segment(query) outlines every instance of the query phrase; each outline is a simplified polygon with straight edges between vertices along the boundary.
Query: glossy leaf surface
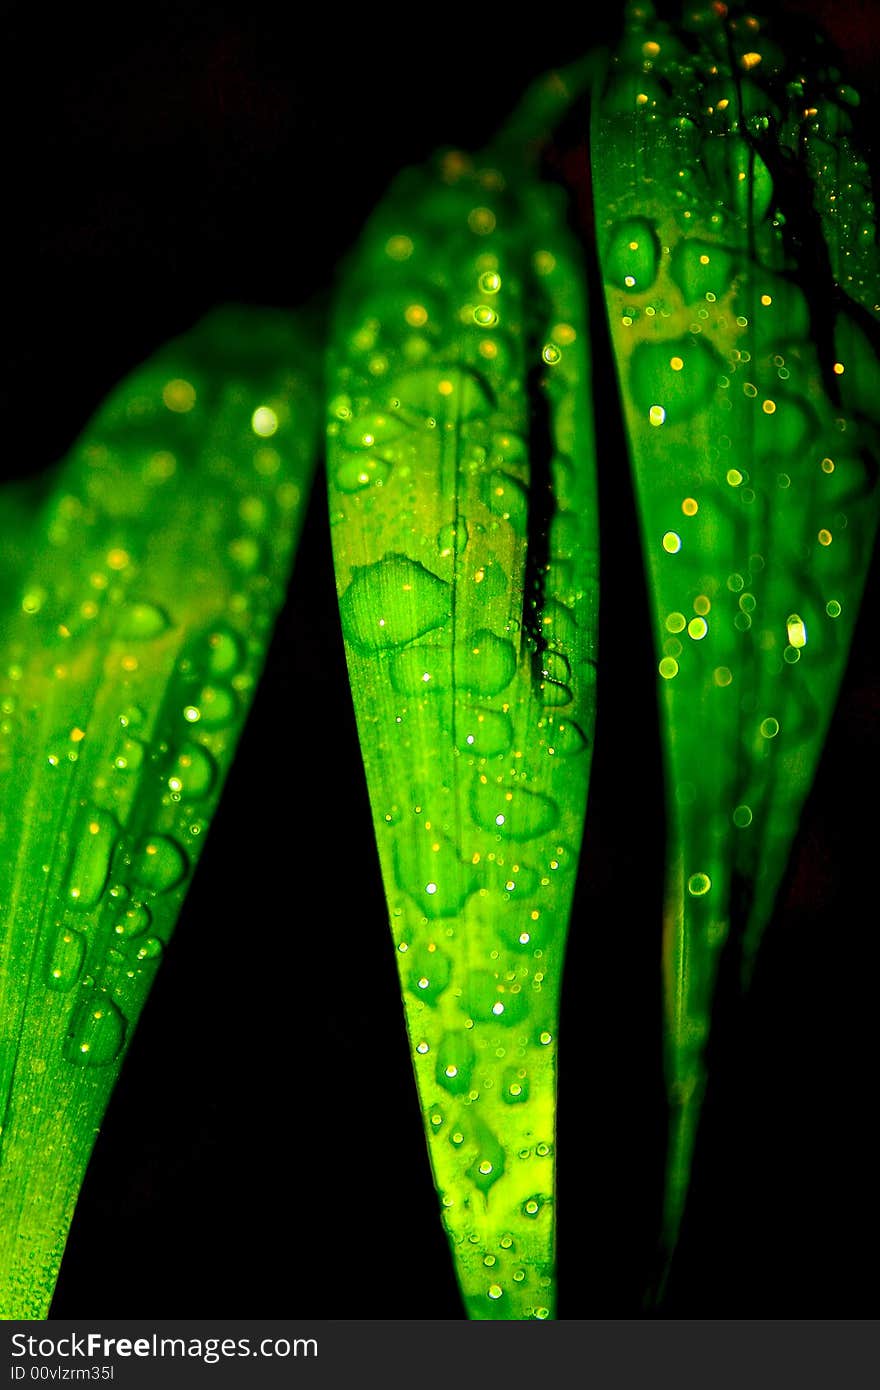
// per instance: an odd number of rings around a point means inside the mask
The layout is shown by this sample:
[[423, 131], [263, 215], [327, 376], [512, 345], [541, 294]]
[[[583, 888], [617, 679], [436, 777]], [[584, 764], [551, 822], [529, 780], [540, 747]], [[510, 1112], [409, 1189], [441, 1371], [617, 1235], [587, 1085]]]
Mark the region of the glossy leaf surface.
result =
[[43, 1317], [47, 1311], [82, 1176], [124, 1054], [192, 876], [246, 714], [286, 583], [315, 454], [317, 411], [298, 328], [286, 315], [224, 309], [150, 360], [112, 394], [62, 466], [20, 563], [24, 578], [7, 576], [0, 676], [0, 872], [3, 948], [0, 964], [0, 1123], [0, 1311], [4, 1317]]
[[803, 54], [740, 6], [687, 9], [674, 29], [635, 7], [596, 106], [591, 142], [598, 236], [610, 326], [630, 446], [652, 604], [671, 829], [665, 945], [667, 1067], [672, 1120], [664, 1237], [674, 1245], [687, 1188], [706, 1070], [706, 1048], [721, 952], [727, 942], [747, 978], [784, 872], [806, 794], [814, 777], [849, 649], [877, 523], [878, 265], [867, 166], [850, 131], [857, 97], [830, 68], [818, 41]]
[[346, 651], [430, 1157], [467, 1311], [473, 1319], [547, 1318], [554, 1310], [555, 1064], [563, 952], [585, 810], [593, 722], [597, 532], [585, 293], [557, 192], [495, 163], [451, 153], [431, 169], [404, 174], [375, 214], [341, 283], [332, 354], [328, 468], [335, 562]]

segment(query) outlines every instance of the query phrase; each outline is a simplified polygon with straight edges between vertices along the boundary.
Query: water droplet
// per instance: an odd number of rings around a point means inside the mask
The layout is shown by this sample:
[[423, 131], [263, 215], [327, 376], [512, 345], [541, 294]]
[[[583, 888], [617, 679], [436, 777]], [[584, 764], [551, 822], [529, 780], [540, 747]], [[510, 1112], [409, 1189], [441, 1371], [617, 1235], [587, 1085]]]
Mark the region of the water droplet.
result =
[[164, 949], [162, 941], [158, 938], [150, 937], [137, 944], [135, 954], [135, 958], [138, 962], [149, 961], [158, 961], [161, 957]]
[[444, 1035], [437, 1049], [435, 1069], [435, 1078], [438, 1084], [451, 1094], [460, 1095], [468, 1092], [475, 1061], [470, 1036], [466, 1031], [449, 1032]]
[[87, 940], [84, 934], [71, 928], [61, 927], [55, 940], [45, 977], [45, 982], [50, 989], [65, 992], [73, 988], [81, 974], [85, 958]]
[[760, 725], [760, 732], [763, 738], [768, 739], [775, 737], [778, 733], [780, 728], [779, 721], [773, 717], [768, 717], [763, 720]]
[[360, 651], [373, 652], [408, 643], [447, 622], [451, 615], [451, 586], [420, 564], [403, 555], [390, 553], [382, 561], [355, 570], [350, 584], [341, 597], [340, 610], [345, 637]]
[[196, 402], [196, 390], [190, 382], [184, 379], [176, 378], [167, 382], [162, 389], [162, 398], [166, 408], [175, 413], [187, 413], [192, 410]]
[[231, 722], [237, 714], [238, 704], [234, 691], [221, 683], [203, 686], [196, 704], [202, 725], [209, 729], [221, 728]]
[[542, 1194], [536, 1194], [526, 1199], [522, 1206], [523, 1215], [531, 1219], [537, 1218], [546, 1204], [547, 1200]]
[[[420, 829], [415, 834], [397, 839], [394, 844], [394, 858], [397, 881], [412, 898], [423, 915], [431, 920], [457, 915], [477, 886], [474, 866], [459, 859], [454, 844], [445, 837]], [[421, 963], [421, 957], [417, 950], [411, 958]]]
[[381, 486], [386, 483], [391, 472], [391, 464], [379, 455], [362, 457], [354, 456], [342, 460], [335, 471], [335, 482], [340, 491], [350, 494], [355, 494], [374, 485]]
[[529, 999], [527, 993], [520, 988], [514, 989], [509, 982], [498, 978], [493, 972], [479, 970], [472, 973], [467, 982], [462, 998], [468, 1016], [481, 1023], [496, 1023], [505, 1028], [519, 1025], [527, 1015]]
[[170, 620], [166, 612], [157, 605], [145, 602], [130, 602], [123, 607], [120, 613], [117, 628], [118, 637], [127, 640], [148, 640], [158, 636], [169, 628]]
[[506, 575], [502, 567], [494, 557], [488, 557], [479, 561], [475, 561], [470, 577], [472, 582], [471, 594], [482, 601], [487, 601], [505, 594], [509, 591], [509, 583]]
[[604, 270], [607, 281], [621, 289], [628, 289], [638, 293], [648, 289], [656, 278], [659, 266], [660, 248], [658, 237], [652, 225], [645, 218], [635, 217], [620, 221], [612, 229], [606, 248]]
[[528, 514], [528, 495], [525, 486], [513, 476], [500, 470], [495, 470], [485, 479], [483, 491], [484, 501], [491, 512], [505, 520], [509, 520], [514, 529], [522, 535], [525, 531]]
[[[670, 426], [691, 419], [711, 397], [723, 365], [716, 352], [702, 339], [685, 338], [672, 342], [642, 342], [633, 351], [630, 367], [631, 389], [636, 406], [648, 416], [655, 407], [664, 411], [664, 419]], [[672, 368], [673, 359], [682, 365]]]
[[109, 997], [96, 992], [81, 1001], [73, 1013], [69, 1031], [64, 1043], [64, 1055], [69, 1062], [85, 1067], [102, 1067], [110, 1064], [118, 1057], [124, 1044], [127, 1024], [122, 1013]]
[[574, 643], [577, 637], [577, 622], [571, 609], [557, 600], [551, 599], [545, 603], [540, 615], [541, 634], [550, 648], [563, 647]]
[[797, 456], [811, 438], [815, 438], [819, 431], [816, 419], [807, 403], [792, 396], [783, 397], [776, 392], [774, 402], [763, 401], [760, 416], [756, 416], [754, 431], [754, 445], [759, 458], [774, 462]]
[[476, 778], [474, 785], [472, 812], [475, 822], [483, 828], [500, 834], [504, 837], [518, 841], [527, 841], [538, 837], [552, 828], [559, 820], [559, 809], [555, 801], [542, 793], [519, 787], [499, 786]]
[[246, 654], [242, 638], [224, 625], [215, 629], [209, 633], [206, 640], [208, 655], [208, 672], [214, 678], [227, 678], [239, 671], [245, 662]]
[[490, 305], [482, 304], [477, 306], [473, 310], [473, 320], [476, 325], [483, 328], [492, 328], [498, 323], [498, 314]]
[[469, 539], [467, 526], [464, 518], [459, 517], [457, 521], [441, 528], [437, 536], [437, 548], [442, 557], [459, 554], [464, 551]]
[[113, 761], [113, 766], [117, 771], [125, 773], [136, 772], [142, 767], [146, 749], [145, 745], [141, 740], [131, 737], [124, 737], [117, 746]]
[[698, 872], [691, 875], [688, 881], [688, 892], [693, 896], [697, 897], [705, 895], [711, 889], [711, 880], [707, 874]]
[[103, 893], [108, 877], [111, 858], [120, 830], [115, 819], [105, 811], [91, 809], [79, 823], [67, 889], [67, 898], [71, 905], [83, 909], [89, 909], [95, 906]]
[[794, 648], [802, 648], [806, 645], [807, 639], [806, 627], [802, 618], [796, 614], [792, 614], [787, 618], [786, 628], [789, 645]]
[[473, 694], [485, 697], [497, 694], [504, 690], [513, 678], [516, 670], [516, 654], [512, 643], [497, 636], [488, 629], [480, 629], [456, 649], [456, 676], [462, 687]]
[[513, 1105], [524, 1103], [529, 1099], [530, 1088], [528, 1076], [523, 1069], [508, 1068], [503, 1075], [501, 1087], [501, 1098], [505, 1103]]
[[494, 757], [507, 752], [513, 742], [513, 726], [509, 715], [504, 712], [474, 707], [457, 714], [456, 745], [461, 752], [470, 752], [479, 757]]
[[150, 927], [152, 920], [151, 914], [144, 904], [137, 902], [132, 902], [125, 912], [119, 917], [114, 925], [114, 931], [116, 935], [128, 939], [140, 936]]
[[574, 756], [586, 750], [589, 741], [586, 735], [577, 723], [569, 719], [556, 717], [541, 721], [539, 726], [543, 731], [542, 743], [558, 757]]
[[720, 245], [684, 237], [673, 250], [671, 262], [671, 274], [689, 304], [704, 299], [707, 293], [715, 294], [716, 299], [724, 296], [733, 282], [734, 259], [731, 253]]
[[447, 691], [451, 683], [451, 657], [448, 648], [422, 644], [405, 648], [394, 655], [390, 668], [391, 684], [399, 694], [415, 697], [437, 694]]
[[145, 838], [136, 850], [131, 871], [133, 880], [140, 886], [158, 894], [171, 891], [185, 879], [189, 870], [188, 860], [182, 848], [170, 837], [162, 835], [153, 835]]
[[732, 818], [735, 825], [739, 828], [745, 828], [752, 824], [753, 814], [749, 806], [744, 804], [736, 807], [733, 812]]
[[262, 558], [262, 549], [260, 544], [253, 536], [241, 536], [229, 541], [228, 552], [233, 564], [243, 573], [250, 574], [259, 568]]
[[271, 437], [276, 433], [279, 427], [279, 421], [277, 413], [270, 406], [262, 405], [254, 410], [251, 419], [251, 427], [254, 433], [263, 438]]
[[199, 744], [188, 742], [181, 746], [171, 766], [168, 778], [168, 784], [171, 790], [190, 799], [196, 799], [206, 796], [211, 790], [214, 784], [217, 771], [215, 762], [206, 749]]

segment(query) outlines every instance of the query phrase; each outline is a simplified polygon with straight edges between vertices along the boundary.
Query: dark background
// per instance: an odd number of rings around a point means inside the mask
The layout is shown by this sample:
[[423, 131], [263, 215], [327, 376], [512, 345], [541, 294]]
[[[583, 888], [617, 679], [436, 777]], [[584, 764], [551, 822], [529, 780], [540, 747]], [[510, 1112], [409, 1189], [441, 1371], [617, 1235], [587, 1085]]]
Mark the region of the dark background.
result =
[[[316, 487], [291, 589], [256, 703], [174, 939], [127, 1058], [80, 1200], [52, 1311], [54, 1317], [458, 1317], [459, 1306], [422, 1137], [339, 637], [323, 490]], [[507, 116], [527, 80], [611, 35], [616, 7], [582, 25], [563, 7], [495, 14], [464, 6], [375, 12], [355, 23], [340, 9], [278, 17], [268, 5], [202, 5], [186, 0], [109, 12], [2, 5], [4, 137], [2, 435], [8, 472], [35, 473], [64, 452], [112, 384], [163, 341], [224, 300], [294, 306], [331, 288], [335, 265], [396, 170], [444, 145], [480, 146]], [[877, 575], [866, 599], [847, 681], [750, 1000], [731, 1011], [707, 1103], [688, 1219], [661, 1317], [850, 1317], [876, 1314], [876, 1112], [877, 912], [873, 888], [878, 764]], [[638, 1317], [658, 1217], [665, 1117], [658, 1042], [662, 801], [650, 647], [632, 641], [637, 623], [602, 622], [599, 724], [588, 827], [568, 958], [560, 1063], [559, 1178], [560, 1316]], [[792, 4], [825, 15], [864, 94], [876, 104], [880, 29], [877, 3]], [[637, 535], [619, 527], [603, 558], [605, 591], [645, 613]], [[602, 483], [615, 517], [632, 514], [623, 460]]]

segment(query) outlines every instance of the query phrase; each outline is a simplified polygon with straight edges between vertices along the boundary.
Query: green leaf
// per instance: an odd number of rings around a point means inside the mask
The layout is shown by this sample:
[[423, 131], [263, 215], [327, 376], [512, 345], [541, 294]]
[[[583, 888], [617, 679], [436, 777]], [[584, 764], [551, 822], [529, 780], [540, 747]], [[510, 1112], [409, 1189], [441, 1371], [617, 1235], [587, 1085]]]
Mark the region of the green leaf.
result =
[[804, 802], [819, 760], [847, 656], [878, 520], [878, 262], [866, 163], [849, 135], [851, 102], [816, 42], [807, 54], [737, 7], [687, 9], [674, 29], [635, 7], [596, 106], [591, 140], [598, 237], [610, 326], [628, 433], [651, 596], [671, 828], [665, 937], [666, 1059], [671, 1115], [665, 1222], [666, 1250], [674, 1247], [686, 1194], [706, 1073], [706, 1047], [722, 949], [746, 980], [773, 906]]
[[215, 314], [141, 367], [111, 395], [65, 462], [33, 533], [0, 651], [0, 903], [3, 948], [0, 963], [0, 1312], [5, 1318], [46, 1316], [84, 1169], [126, 1049], [190, 882], [248, 709], [287, 581], [316, 451], [316, 395], [306, 367], [309, 347], [288, 315], [228, 308]]
[[476, 161], [457, 152], [401, 178], [375, 214], [341, 283], [332, 347], [328, 466], [333, 543], [346, 653], [430, 1159], [468, 1316], [477, 1319], [547, 1318], [555, 1308], [555, 1075], [562, 959], [584, 818], [594, 716], [597, 529], [586, 298], [558, 193], [490, 155]]

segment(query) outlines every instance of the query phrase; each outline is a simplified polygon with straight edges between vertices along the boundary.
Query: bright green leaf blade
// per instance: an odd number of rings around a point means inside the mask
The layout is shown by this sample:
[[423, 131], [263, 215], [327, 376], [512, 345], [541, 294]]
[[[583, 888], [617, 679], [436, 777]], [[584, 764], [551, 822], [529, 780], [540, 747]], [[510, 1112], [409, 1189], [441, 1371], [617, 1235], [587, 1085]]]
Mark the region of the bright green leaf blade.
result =
[[404, 175], [374, 217], [341, 287], [332, 360], [328, 466], [335, 561], [347, 658], [431, 1162], [468, 1315], [477, 1319], [546, 1318], [555, 1308], [554, 1248], [556, 1051], [563, 952], [584, 818], [594, 713], [597, 532], [585, 293], [556, 192], [526, 179], [512, 192], [507, 171], [452, 154], [433, 171]]
[[805, 797], [816, 770], [848, 652], [877, 523], [878, 328], [876, 231], [869, 212], [867, 168], [849, 140], [848, 92], [825, 67], [819, 46], [806, 58], [732, 5], [728, 22], [707, 6], [688, 10], [675, 31], [635, 8], [597, 104], [591, 144], [600, 257], [631, 453], [653, 609], [671, 831], [665, 951], [667, 1063], [671, 1116], [665, 1223], [667, 1249], [675, 1244], [688, 1184], [705, 1075], [705, 1051], [721, 950], [728, 938], [746, 974], [772, 910]]
[[38, 540], [19, 588], [17, 611], [3, 636], [0, 682], [0, 882], [3, 946], [0, 962], [0, 1314], [5, 1317], [45, 1317], [85, 1167], [121, 1062], [193, 873], [259, 674], [289, 573], [317, 446], [316, 392], [305, 366], [310, 346], [286, 315], [224, 309], [163, 350], [116, 389], [70, 454], [36, 532]]

